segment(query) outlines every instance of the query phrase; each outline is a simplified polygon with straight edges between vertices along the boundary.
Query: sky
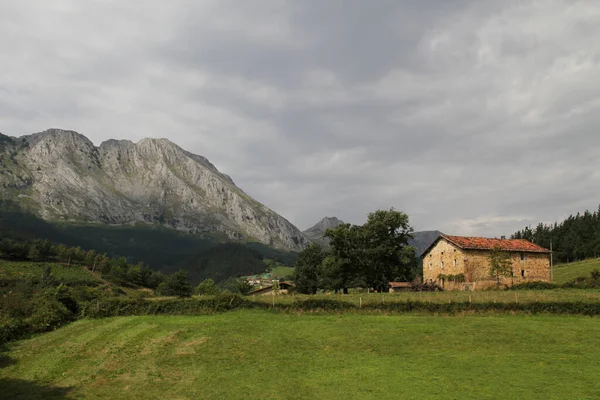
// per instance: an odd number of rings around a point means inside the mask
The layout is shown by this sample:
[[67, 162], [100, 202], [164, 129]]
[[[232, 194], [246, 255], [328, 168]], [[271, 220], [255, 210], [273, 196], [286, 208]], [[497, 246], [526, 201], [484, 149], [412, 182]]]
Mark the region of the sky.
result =
[[54, 128], [77, 130], [98, 145], [109, 138], [139, 140], [145, 137], [167, 138], [186, 149], [206, 157], [245, 191], [304, 230], [328, 215], [361, 225], [370, 211], [393, 208], [407, 213], [415, 230], [439, 230], [452, 235], [506, 236], [528, 225], [559, 220], [584, 209], [597, 210], [600, 199], [600, 1], [333, 0], [139, 0], [4, 0], [0, 2], [0, 132], [14, 137]]

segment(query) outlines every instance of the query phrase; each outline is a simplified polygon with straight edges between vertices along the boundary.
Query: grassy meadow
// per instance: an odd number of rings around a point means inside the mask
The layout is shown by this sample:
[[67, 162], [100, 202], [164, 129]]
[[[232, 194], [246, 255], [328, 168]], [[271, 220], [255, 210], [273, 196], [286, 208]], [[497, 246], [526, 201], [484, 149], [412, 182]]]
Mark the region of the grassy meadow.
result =
[[554, 265], [554, 277], [553, 282], [557, 284], [562, 284], [566, 282], [582, 276], [589, 276], [591, 271], [596, 269], [600, 270], [600, 259], [591, 259], [582, 261], [565, 264]]
[[53, 332], [8, 345], [0, 359], [0, 384], [4, 398], [34, 399], [38, 398], [135, 399], [290, 399], [324, 398], [373, 399], [540, 399], [580, 399], [600, 397], [600, 318], [545, 316], [478, 316], [458, 317], [362, 315], [358, 314], [326, 315], [275, 314], [271, 312], [246, 310], [207, 316], [165, 317], [125, 317], [79, 321]]
[[272, 269], [270, 273], [272, 278], [284, 278], [288, 276], [293, 275], [295, 271], [295, 267], [281, 266], [277, 266], [273, 268]]

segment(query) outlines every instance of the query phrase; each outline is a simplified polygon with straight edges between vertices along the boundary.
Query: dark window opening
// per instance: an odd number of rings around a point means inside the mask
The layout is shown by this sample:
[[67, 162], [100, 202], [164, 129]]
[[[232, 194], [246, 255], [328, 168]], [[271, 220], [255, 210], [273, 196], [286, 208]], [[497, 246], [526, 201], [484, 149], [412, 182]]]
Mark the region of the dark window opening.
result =
[[521, 270], [521, 277], [524, 278], [525, 278], [525, 270]]

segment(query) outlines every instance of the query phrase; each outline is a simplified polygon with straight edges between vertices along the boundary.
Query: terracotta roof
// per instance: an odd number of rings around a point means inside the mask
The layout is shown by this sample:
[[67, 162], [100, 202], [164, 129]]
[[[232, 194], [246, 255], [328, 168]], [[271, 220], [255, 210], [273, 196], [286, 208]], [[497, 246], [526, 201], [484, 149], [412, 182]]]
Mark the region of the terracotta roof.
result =
[[506, 251], [527, 252], [548, 253], [551, 251], [524, 239], [501, 239], [477, 237], [468, 237], [441, 235], [440, 237], [445, 239], [463, 249], [493, 250], [496, 246]]
[[411, 287], [411, 284], [408, 282], [389, 282], [389, 286], [392, 288], [410, 287]]

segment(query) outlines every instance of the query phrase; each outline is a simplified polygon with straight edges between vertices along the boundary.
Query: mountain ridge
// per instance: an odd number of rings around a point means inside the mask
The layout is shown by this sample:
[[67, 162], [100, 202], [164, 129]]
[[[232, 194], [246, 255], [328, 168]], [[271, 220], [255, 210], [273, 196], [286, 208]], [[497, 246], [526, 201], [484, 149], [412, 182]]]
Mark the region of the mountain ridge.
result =
[[156, 224], [200, 235], [214, 235], [232, 240], [257, 241], [274, 247], [297, 251], [305, 247], [309, 240], [291, 223], [241, 190], [228, 175], [222, 173], [205, 157], [191, 153], [167, 139], [144, 138], [136, 143], [128, 140], [109, 139], [96, 146], [85, 136], [75, 131], [55, 129], [18, 137], [5, 149], [0, 148], [0, 186], [4, 189], [0, 197], [18, 202], [23, 208], [49, 220], [76, 221], [121, 225], [140, 223]]

